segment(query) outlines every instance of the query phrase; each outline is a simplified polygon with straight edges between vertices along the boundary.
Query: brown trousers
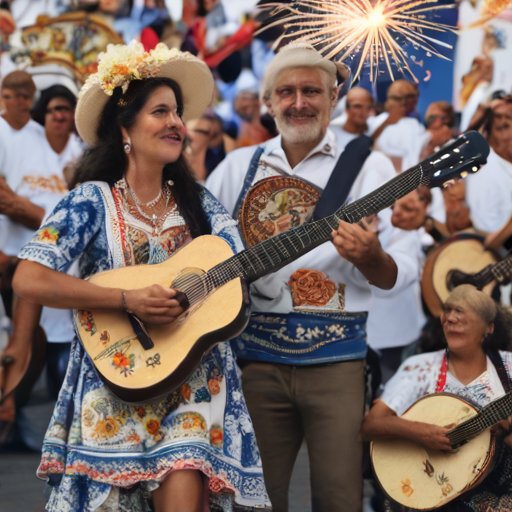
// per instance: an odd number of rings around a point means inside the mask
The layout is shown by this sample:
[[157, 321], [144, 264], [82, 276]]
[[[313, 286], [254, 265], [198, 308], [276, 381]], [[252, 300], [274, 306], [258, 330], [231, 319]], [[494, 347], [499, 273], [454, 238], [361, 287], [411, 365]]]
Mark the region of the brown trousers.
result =
[[294, 464], [302, 442], [306, 439], [310, 464], [312, 503], [312, 512], [362, 512], [362, 468], [363, 450], [358, 434], [363, 417], [364, 397], [364, 359], [326, 365], [291, 366], [261, 362], [251, 362], [243, 368], [243, 390], [253, 423], [262, 460], [264, 477], [267, 489], [274, 512], [288, 512], [288, 490]]

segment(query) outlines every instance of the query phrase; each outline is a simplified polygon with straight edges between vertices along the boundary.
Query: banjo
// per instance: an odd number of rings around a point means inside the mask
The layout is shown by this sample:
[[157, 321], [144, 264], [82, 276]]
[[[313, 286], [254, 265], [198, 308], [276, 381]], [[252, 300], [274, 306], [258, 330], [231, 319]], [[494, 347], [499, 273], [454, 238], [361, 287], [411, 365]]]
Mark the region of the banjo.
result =
[[470, 172], [475, 172], [485, 163], [489, 148], [484, 138], [476, 132], [470, 132], [461, 136], [416, 166], [395, 177], [363, 198], [341, 207], [332, 215], [281, 233], [235, 255], [226, 241], [218, 237], [207, 235], [196, 238], [161, 264], [129, 266], [99, 273], [90, 277], [90, 282], [99, 286], [137, 289], [156, 283], [173, 288], [185, 294], [189, 307], [179, 319], [168, 325], [144, 325], [134, 316], [122, 311], [76, 311], [75, 322], [80, 339], [104, 383], [120, 400], [130, 403], [142, 403], [156, 401], [178, 387], [192, 374], [206, 352], [216, 344], [236, 337], [244, 330], [249, 320], [249, 297], [247, 284], [281, 268], [313, 249], [330, 240], [332, 231], [337, 228], [340, 220], [355, 223], [392, 205], [396, 200], [417, 188], [420, 184], [439, 186], [456, 177], [464, 177]]
[[371, 443], [371, 459], [378, 482], [389, 497], [395, 502], [415, 510], [430, 510], [437, 509], [480, 484], [494, 467], [496, 451], [496, 438], [489, 428], [511, 415], [512, 407], [512, 391], [480, 409], [461, 397], [448, 393], [437, 393], [429, 395], [417, 401], [401, 416], [409, 420], [425, 422], [441, 426], [456, 424], [456, 427], [446, 434], [456, 452], [444, 452], [424, 447], [412, 441], [400, 439], [377, 440]]
[[[464, 283], [473, 284], [472, 280], [481, 284], [479, 288], [485, 293], [490, 296], [498, 280], [497, 276], [505, 264], [497, 263], [497, 258], [494, 253], [484, 247], [482, 236], [472, 233], [462, 232], [452, 236], [437, 248], [428, 254], [425, 264], [421, 282], [422, 295], [428, 308], [433, 316], [440, 317], [443, 304], [454, 287]], [[486, 270], [482, 277], [472, 278], [474, 272], [477, 277], [489, 267], [496, 268], [495, 275], [492, 270]], [[510, 269], [512, 270], [512, 262], [509, 262]]]
[[474, 286], [480, 290], [484, 289], [488, 284], [494, 281], [500, 284], [505, 284], [509, 283], [512, 276], [512, 251], [501, 261], [496, 263], [490, 264], [478, 272], [474, 273], [466, 273], [459, 270], [453, 270], [448, 273], [447, 278], [447, 285], [450, 290], [462, 284], [469, 284]]

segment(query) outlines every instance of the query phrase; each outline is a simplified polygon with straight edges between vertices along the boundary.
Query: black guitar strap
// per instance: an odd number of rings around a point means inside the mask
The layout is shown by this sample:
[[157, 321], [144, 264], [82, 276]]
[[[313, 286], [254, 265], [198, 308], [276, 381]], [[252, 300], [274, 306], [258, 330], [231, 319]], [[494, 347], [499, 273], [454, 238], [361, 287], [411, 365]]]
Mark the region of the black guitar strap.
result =
[[[319, 220], [333, 213], [344, 204], [353, 185], [365, 161], [371, 152], [372, 139], [362, 134], [348, 143], [338, 160], [324, 189], [316, 205], [313, 215], [312, 220]], [[244, 199], [250, 189], [259, 164], [259, 160], [263, 152], [263, 148], [258, 147], [252, 158], [244, 181], [243, 186], [232, 213], [233, 218], [237, 218]]]
[[487, 354], [491, 360], [497, 371], [500, 380], [506, 393], [512, 391], [512, 383], [510, 378], [504, 365], [502, 358], [497, 350], [488, 350]]
[[313, 215], [312, 220], [319, 220], [328, 216], [336, 212], [346, 201], [353, 185], [363, 165], [371, 151], [372, 142], [371, 138], [364, 135], [362, 135], [349, 142], [340, 156], [332, 173], [316, 205]]

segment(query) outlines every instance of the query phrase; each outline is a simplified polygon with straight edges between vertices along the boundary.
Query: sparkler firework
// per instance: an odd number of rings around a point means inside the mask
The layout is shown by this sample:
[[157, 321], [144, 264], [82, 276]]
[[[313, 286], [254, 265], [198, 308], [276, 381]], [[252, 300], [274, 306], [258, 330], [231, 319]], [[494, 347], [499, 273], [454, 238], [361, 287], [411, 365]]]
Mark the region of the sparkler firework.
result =
[[403, 73], [406, 69], [417, 83], [418, 79], [409, 66], [409, 60], [415, 61], [412, 55], [410, 59], [403, 46], [410, 42], [414, 48], [421, 48], [427, 52], [427, 56], [433, 55], [448, 60], [445, 56], [438, 52], [431, 43], [451, 49], [451, 45], [423, 34], [424, 30], [443, 32], [449, 30], [454, 31], [454, 27], [429, 21], [427, 16], [437, 10], [455, 7], [451, 5], [437, 5], [437, 0], [378, 0], [372, 4], [371, 0], [301, 0], [288, 4], [275, 3], [270, 5], [275, 8], [271, 16], [285, 13], [284, 17], [266, 27], [284, 25], [285, 31], [281, 39], [301, 40], [311, 44], [327, 58], [342, 61], [355, 55], [360, 56], [354, 79], [358, 77], [364, 65], [368, 65], [372, 82], [378, 77], [379, 65], [384, 63], [393, 79], [392, 63]]

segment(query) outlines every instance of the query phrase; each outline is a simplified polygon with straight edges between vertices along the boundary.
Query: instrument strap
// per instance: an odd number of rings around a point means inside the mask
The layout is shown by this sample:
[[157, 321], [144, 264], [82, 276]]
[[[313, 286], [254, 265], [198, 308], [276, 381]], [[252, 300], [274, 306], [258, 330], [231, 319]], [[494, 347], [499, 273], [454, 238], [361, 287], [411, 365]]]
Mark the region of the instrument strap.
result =
[[232, 218], [236, 220], [239, 216], [240, 209], [245, 198], [248, 192], [252, 185], [255, 176], [258, 169], [259, 163], [260, 158], [264, 151], [264, 147], [258, 147], [253, 155], [250, 162], [249, 167], [244, 180], [242, 188], [239, 195], [232, 213]]
[[[490, 350], [486, 352], [495, 367], [500, 380], [506, 393], [512, 391], [512, 382], [507, 372], [502, 359], [498, 351], [494, 350]], [[447, 351], [445, 351], [436, 387], [436, 392], [443, 392], [446, 382], [448, 367], [448, 360]]]
[[512, 383], [506, 369], [502, 358], [497, 350], [488, 350], [487, 354], [496, 368], [498, 376], [501, 382], [506, 393], [512, 391]]
[[113, 197], [116, 210], [118, 223], [120, 232], [121, 243], [122, 247], [124, 264], [126, 266], [131, 263], [127, 261], [127, 255], [129, 254], [127, 250], [126, 244], [125, 229], [125, 225], [124, 216], [122, 212], [120, 191], [113, 187], [112, 186], [111, 191]]
[[361, 135], [348, 143], [340, 156], [322, 193], [316, 205], [312, 219], [313, 221], [322, 219], [336, 212], [346, 201], [353, 185], [371, 151], [372, 139], [365, 135]]
[[445, 351], [443, 358], [442, 364], [441, 365], [441, 369], [436, 386], [436, 392], [438, 393], [443, 392], [446, 382], [448, 367], [448, 362], [447, 351]]

